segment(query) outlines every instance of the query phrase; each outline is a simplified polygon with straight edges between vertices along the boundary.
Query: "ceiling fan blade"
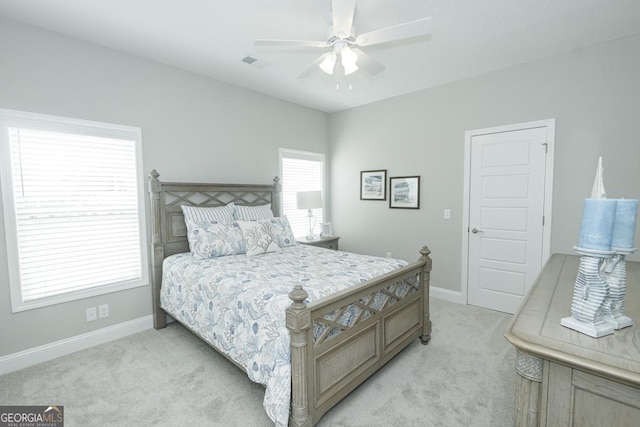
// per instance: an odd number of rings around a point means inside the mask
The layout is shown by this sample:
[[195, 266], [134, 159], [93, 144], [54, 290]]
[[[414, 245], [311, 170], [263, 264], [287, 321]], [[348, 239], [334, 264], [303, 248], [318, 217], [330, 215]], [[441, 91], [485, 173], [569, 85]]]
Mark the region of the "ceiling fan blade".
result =
[[334, 34], [339, 38], [349, 38], [351, 34], [355, 12], [356, 0], [332, 0], [332, 17]]
[[378, 74], [383, 71], [386, 67], [366, 54], [362, 50], [355, 48], [351, 48], [356, 53], [358, 57], [357, 64], [360, 69], [368, 73], [369, 75], [374, 76]]
[[355, 41], [355, 44], [359, 46], [367, 46], [420, 36], [429, 34], [431, 31], [430, 18], [423, 18], [417, 20], [365, 33], [358, 36]]
[[298, 76], [299, 79], [305, 78], [307, 77], [312, 73], [317, 70], [319, 70], [319, 64], [324, 60], [326, 56], [330, 54], [332, 52], [327, 52], [319, 57], [302, 71]]
[[327, 42], [323, 41], [296, 40], [289, 40], [267, 39], [259, 39], [254, 42], [255, 45], [272, 46], [285, 46], [306, 47], [310, 47], [325, 48], [330, 46]]

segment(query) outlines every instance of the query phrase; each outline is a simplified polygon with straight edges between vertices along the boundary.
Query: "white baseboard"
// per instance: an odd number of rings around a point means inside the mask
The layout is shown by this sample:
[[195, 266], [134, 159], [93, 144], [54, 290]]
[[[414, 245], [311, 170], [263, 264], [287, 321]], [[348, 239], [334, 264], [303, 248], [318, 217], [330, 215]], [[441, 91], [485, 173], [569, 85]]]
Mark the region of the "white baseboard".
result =
[[15, 371], [21, 369], [81, 350], [141, 332], [153, 328], [153, 317], [150, 315], [83, 334], [15, 353], [6, 356], [0, 357], [0, 375]]
[[430, 297], [432, 297], [444, 300], [455, 303], [466, 305], [467, 303], [464, 297], [461, 292], [433, 286], [430, 286]]

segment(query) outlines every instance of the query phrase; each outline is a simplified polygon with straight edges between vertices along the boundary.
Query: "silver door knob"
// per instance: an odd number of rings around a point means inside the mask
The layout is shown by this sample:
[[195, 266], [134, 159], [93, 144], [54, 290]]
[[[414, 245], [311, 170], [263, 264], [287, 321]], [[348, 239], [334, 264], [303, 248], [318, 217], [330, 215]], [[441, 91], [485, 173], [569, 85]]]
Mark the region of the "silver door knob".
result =
[[482, 231], [474, 227], [471, 231], [475, 234], [479, 232], [483, 232]]

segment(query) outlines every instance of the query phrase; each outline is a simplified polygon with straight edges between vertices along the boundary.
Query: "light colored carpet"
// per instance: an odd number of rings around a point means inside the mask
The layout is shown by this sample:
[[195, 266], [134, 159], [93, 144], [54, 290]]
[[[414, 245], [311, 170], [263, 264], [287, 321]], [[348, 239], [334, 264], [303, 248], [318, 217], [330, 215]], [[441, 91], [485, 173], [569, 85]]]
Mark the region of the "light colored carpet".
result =
[[[0, 405], [64, 405], [66, 426], [265, 426], [272, 425], [262, 408], [263, 387], [250, 381], [241, 371], [177, 323], [160, 331], [150, 330], [9, 374], [0, 377]], [[368, 426], [513, 426], [515, 380], [515, 351], [502, 336], [512, 316], [488, 310], [432, 299], [430, 307], [433, 329], [431, 342], [425, 347], [416, 341], [325, 415], [318, 425], [322, 427], [335, 426], [353, 427]]]

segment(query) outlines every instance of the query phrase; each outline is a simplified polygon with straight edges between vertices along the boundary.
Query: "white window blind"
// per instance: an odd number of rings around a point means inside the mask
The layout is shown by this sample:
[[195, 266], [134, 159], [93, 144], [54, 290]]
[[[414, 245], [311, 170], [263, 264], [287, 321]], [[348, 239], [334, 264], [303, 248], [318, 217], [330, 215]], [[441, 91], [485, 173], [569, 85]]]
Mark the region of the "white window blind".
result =
[[[287, 216], [293, 232], [296, 237], [308, 236], [309, 228], [308, 209], [299, 210], [296, 205], [297, 201], [296, 194], [301, 191], [314, 191], [319, 190], [323, 192], [323, 204], [325, 203], [324, 186], [324, 155], [320, 154], [293, 150], [280, 149], [282, 184], [282, 194], [283, 214]], [[312, 210], [314, 217], [314, 233], [319, 234], [319, 224], [324, 221], [324, 215], [323, 208]]]
[[2, 190], [5, 198], [6, 223], [9, 249], [14, 255], [10, 261], [13, 310], [17, 311], [146, 284], [148, 280], [144, 231], [144, 213], [140, 203], [139, 144], [139, 132], [128, 135], [120, 130], [111, 132], [103, 127], [73, 126], [63, 120], [57, 126], [50, 121], [43, 123], [36, 121], [17, 122], [18, 126], [6, 126], [9, 156], [8, 175], [11, 186]]

